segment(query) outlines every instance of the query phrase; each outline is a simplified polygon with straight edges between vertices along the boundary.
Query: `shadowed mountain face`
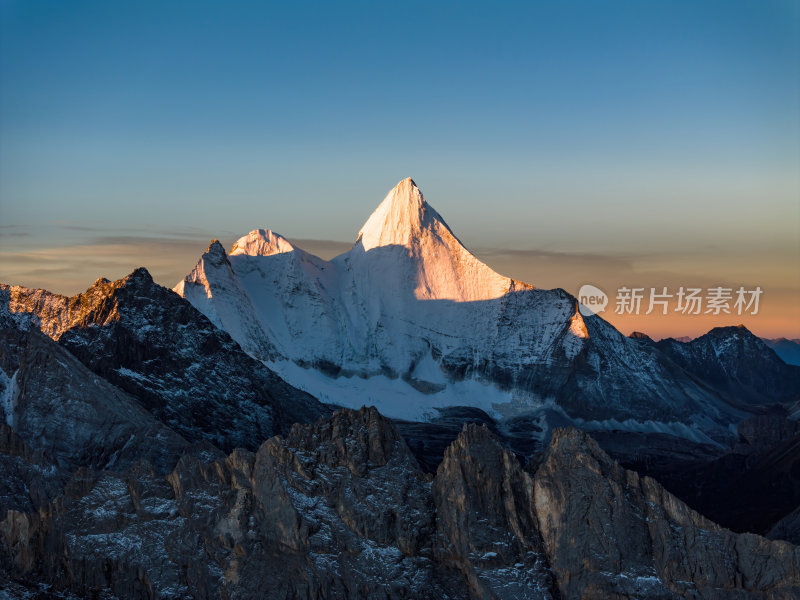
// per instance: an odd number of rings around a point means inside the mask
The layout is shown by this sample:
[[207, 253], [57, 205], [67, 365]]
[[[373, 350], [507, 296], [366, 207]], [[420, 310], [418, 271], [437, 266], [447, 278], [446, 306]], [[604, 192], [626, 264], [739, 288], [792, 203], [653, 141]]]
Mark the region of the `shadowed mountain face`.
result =
[[288, 430], [292, 423], [314, 420], [328, 411], [309, 395], [293, 388], [263, 365], [243, 352], [227, 334], [215, 327], [189, 304], [167, 289], [155, 284], [146, 269], [139, 269], [124, 279], [114, 282], [99, 280], [83, 294], [69, 298], [44, 291], [0, 285], [1, 310], [7, 310], [13, 318], [37, 328], [55, 340], [90, 370], [132, 396], [156, 418], [190, 441], [205, 440], [227, 451], [237, 446], [253, 449], [274, 433]]
[[[0, 344], [6, 357], [4, 368], [11, 365], [12, 378], [4, 392], [7, 400], [1, 408], [6, 423], [19, 435], [50, 456], [56, 465], [67, 469], [84, 466], [100, 469], [127, 469], [139, 460], [146, 460], [161, 470], [169, 470], [190, 445], [186, 440], [151, 415], [137, 400], [103, 379], [97, 377], [67, 351], [34, 328], [27, 332], [2, 330]], [[9, 347], [12, 340], [19, 345], [13, 350]]]
[[638, 470], [652, 474], [671, 491], [698, 511], [719, 523], [736, 531], [747, 531], [765, 534], [782, 518], [800, 505], [800, 423], [780, 415], [762, 415], [745, 420], [738, 426], [738, 442], [723, 456], [710, 457], [694, 456], [654, 465], [635, 465]]
[[[536, 599], [553, 598], [788, 598], [800, 592], [800, 550], [785, 542], [773, 542], [754, 535], [735, 535], [696, 514], [653, 481], [620, 468], [585, 434], [573, 429], [556, 430], [538, 467], [525, 471], [484, 426], [467, 425], [449, 447], [434, 477], [424, 474], [393, 425], [374, 409], [344, 410], [313, 425], [296, 425], [287, 436], [268, 439], [255, 453], [242, 450], [217, 458], [186, 454], [166, 477], [157, 475], [145, 460], [123, 471], [82, 469], [66, 480], [58, 497], [38, 501], [35, 506], [8, 506], [0, 526], [0, 574], [17, 582], [7, 589], [29, 593], [39, 582], [80, 596], [110, 594], [125, 598], [410, 598]], [[37, 486], [38, 468], [48, 463], [6, 427], [0, 454], [3, 486]]]
[[733, 400], [747, 404], [765, 404], [791, 401], [800, 397], [800, 366], [786, 364], [761, 340], [743, 326], [733, 327], [721, 327], [713, 329], [706, 334], [686, 343], [668, 339], [659, 341], [654, 345], [681, 367], [709, 383]]
[[175, 290], [257, 357], [265, 359], [288, 381], [327, 402], [354, 407], [367, 400], [390, 417], [411, 421], [430, 420], [438, 409], [460, 405], [479, 407], [498, 421], [529, 415], [540, 416], [541, 441], [546, 441], [548, 429], [562, 422], [599, 430], [618, 429], [669, 434], [707, 442], [732, 438], [729, 426], [747, 416], [747, 411], [729, 406], [726, 395], [652, 346], [625, 337], [599, 317], [582, 318], [575, 299], [562, 290], [541, 290], [498, 274], [476, 259], [459, 241], [441, 217], [427, 202], [411, 179], [398, 183], [367, 221], [352, 249], [328, 262], [310, 255], [269, 230], [255, 230], [235, 243], [229, 255], [215, 242]]

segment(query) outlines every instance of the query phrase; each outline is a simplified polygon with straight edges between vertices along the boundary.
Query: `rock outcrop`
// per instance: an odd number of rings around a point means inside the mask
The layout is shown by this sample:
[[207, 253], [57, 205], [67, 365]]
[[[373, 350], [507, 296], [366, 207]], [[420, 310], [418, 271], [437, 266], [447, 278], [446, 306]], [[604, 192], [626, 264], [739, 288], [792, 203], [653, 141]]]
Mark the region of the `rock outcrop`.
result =
[[789, 598], [800, 593], [800, 550], [788, 543], [774, 542], [753, 534], [735, 534], [718, 526], [689, 508], [652, 479], [623, 469], [608, 457], [588, 435], [575, 429], [557, 430], [535, 477], [535, 504], [547, 555], [562, 592], [567, 598], [623, 598], [636, 597], [743, 598], [762, 597]]
[[468, 424], [448, 449], [434, 479], [432, 489], [440, 538], [438, 557], [443, 563], [457, 565], [470, 585], [471, 597], [484, 599], [497, 598], [552, 598], [557, 589], [549, 569], [539, 531], [533, 495], [533, 480], [521, 467], [515, 456], [501, 446], [486, 427]]

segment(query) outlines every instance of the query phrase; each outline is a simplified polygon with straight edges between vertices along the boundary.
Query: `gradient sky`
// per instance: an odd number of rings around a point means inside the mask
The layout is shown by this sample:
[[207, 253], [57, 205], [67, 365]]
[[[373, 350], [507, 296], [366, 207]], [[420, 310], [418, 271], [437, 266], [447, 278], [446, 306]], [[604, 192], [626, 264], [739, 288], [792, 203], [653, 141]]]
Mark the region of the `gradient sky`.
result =
[[101, 276], [120, 277], [142, 263], [169, 287], [188, 271], [213, 236], [229, 243], [255, 227], [269, 227], [329, 257], [344, 248], [386, 193], [400, 179], [411, 175], [464, 243], [497, 270], [542, 287], [563, 287], [573, 293], [587, 281], [612, 292], [619, 286], [760, 285], [765, 291], [758, 317], [712, 320], [682, 316], [614, 320], [625, 334], [635, 328], [655, 335], [696, 335], [712, 325], [742, 321], [760, 335], [800, 337], [800, 6], [794, 1], [614, 1], [525, 3], [143, 2], [0, 0], [0, 281], [74, 294]]

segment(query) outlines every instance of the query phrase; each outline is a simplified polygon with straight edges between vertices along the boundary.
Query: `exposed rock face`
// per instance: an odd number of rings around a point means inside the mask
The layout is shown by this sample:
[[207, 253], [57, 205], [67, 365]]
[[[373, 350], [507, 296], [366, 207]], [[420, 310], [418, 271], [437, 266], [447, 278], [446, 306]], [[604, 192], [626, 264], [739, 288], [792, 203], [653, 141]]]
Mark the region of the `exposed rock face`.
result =
[[[17, 578], [17, 586], [44, 582], [78, 595], [113, 594], [123, 598], [500, 598], [789, 598], [800, 592], [800, 550], [789, 544], [723, 530], [689, 509], [653, 481], [622, 470], [586, 435], [574, 429], [557, 430], [538, 469], [522, 470], [514, 456], [500, 446], [487, 428], [468, 424], [447, 451], [434, 479], [422, 472], [394, 426], [374, 409], [344, 410], [314, 425], [296, 425], [285, 438], [271, 437], [254, 453], [239, 449], [222, 459], [196, 452], [185, 454], [166, 478], [142, 460], [123, 472], [80, 467], [66, 480], [59, 496], [46, 502], [8, 507], [0, 524], [0, 575]], [[26, 463], [14, 472], [18, 484], [34, 482], [38, 457], [6, 427], [0, 446], [0, 468]]]
[[329, 411], [310, 396], [290, 386], [263, 365], [249, 356], [224, 332], [216, 328], [187, 302], [169, 290], [154, 283], [143, 267], [115, 283], [100, 279], [84, 293], [70, 298], [43, 291], [0, 285], [0, 305], [19, 321], [25, 317], [66, 349], [92, 371], [134, 397], [159, 420], [190, 441], [206, 440], [227, 451], [237, 446], [255, 450], [261, 442], [275, 433], [288, 431], [292, 423], [312, 421]]
[[642, 332], [637, 331], [633, 331], [628, 337], [632, 339], [640, 341], [644, 343], [652, 344], [655, 342], [648, 335]]
[[0, 516], [10, 510], [26, 513], [36, 510], [60, 493], [63, 487], [63, 474], [50, 467], [52, 460], [46, 453], [30, 448], [6, 423], [0, 423], [0, 477], [3, 483], [0, 489]]
[[255, 520], [255, 540], [241, 540], [247, 553], [236, 571], [244, 579], [275, 560], [270, 552], [280, 550], [283, 574], [268, 568], [252, 591], [266, 590], [266, 596], [278, 598], [309, 597], [360, 598], [443, 597], [447, 591], [465, 588], [456, 573], [440, 569], [433, 561], [434, 518], [427, 480], [393, 426], [373, 409], [337, 412], [330, 421], [311, 426], [295, 426], [285, 441], [275, 437], [264, 444], [254, 458], [251, 483]]
[[[480, 409], [469, 407], [451, 407], [439, 410], [439, 416], [426, 422], [395, 421], [395, 425], [414, 454], [424, 471], [431, 473], [435, 473], [443, 459], [445, 451], [458, 437], [465, 424], [470, 423], [486, 424], [495, 435], [503, 436], [498, 430], [493, 419], [486, 413]], [[536, 441], [531, 439], [530, 429], [525, 437], [527, 442], [537, 446]], [[508, 445], [509, 438], [503, 435], [504, 441]], [[524, 454], [529, 454], [530, 450], [526, 447]]]
[[19, 363], [15, 372], [13, 389], [9, 390], [11, 400], [2, 412], [6, 421], [19, 436], [50, 456], [59, 467], [87, 466], [95, 469], [124, 470], [139, 460], [150, 461], [162, 470], [170, 470], [180, 456], [187, 450], [188, 442], [157, 420], [132, 397], [92, 373], [68, 352], [35, 329], [26, 335], [27, 341], [19, 357]]
[[470, 586], [471, 596], [475, 598], [552, 598], [557, 590], [548, 567], [539, 532], [533, 497], [533, 480], [521, 468], [516, 458], [501, 447], [486, 427], [469, 424], [447, 450], [433, 482], [432, 491], [436, 509], [438, 530], [441, 537], [438, 558], [446, 564], [453, 564], [461, 570]]
[[770, 597], [789, 598], [800, 592], [800, 550], [789, 544], [773, 542], [752, 534], [735, 534], [716, 525], [690, 509], [682, 502], [667, 492], [654, 480], [623, 469], [608, 457], [590, 437], [577, 430], [569, 429], [556, 432], [535, 478], [535, 506], [550, 563], [564, 595], [570, 598], [658, 597], [727, 598]]

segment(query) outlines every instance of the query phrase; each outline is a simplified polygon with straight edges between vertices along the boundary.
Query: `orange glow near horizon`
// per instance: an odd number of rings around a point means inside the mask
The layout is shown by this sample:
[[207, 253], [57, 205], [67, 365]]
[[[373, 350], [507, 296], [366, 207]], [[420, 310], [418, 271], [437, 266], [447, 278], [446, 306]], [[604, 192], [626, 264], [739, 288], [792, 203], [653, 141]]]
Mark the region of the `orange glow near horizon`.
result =
[[[746, 267], [738, 263], [735, 256], [725, 259], [724, 255], [698, 253], [693, 256], [672, 256], [668, 253], [658, 253], [632, 262], [622, 257], [596, 255], [577, 255], [553, 253], [530, 253], [498, 250], [477, 254], [498, 271], [542, 288], [560, 287], [576, 296], [582, 284], [592, 284], [604, 291], [609, 297], [608, 307], [600, 315], [627, 336], [634, 331], [645, 333], [656, 340], [667, 337], [697, 337], [716, 327], [742, 324], [759, 337], [800, 339], [800, 264], [790, 256], [766, 253], [760, 258], [768, 268], [760, 269], [752, 265]], [[669, 299], [667, 314], [662, 314], [660, 306], [647, 315], [650, 287], [660, 292], [665, 285], [673, 295], [682, 286], [704, 289], [721, 286], [735, 290], [742, 286], [747, 290], [762, 288], [758, 314], [737, 314], [732, 301], [730, 314], [705, 314], [705, 304], [700, 315], [676, 313], [677, 299]], [[617, 290], [623, 286], [645, 288], [640, 314], [619, 314], [615, 313]]]
[[[609, 305], [601, 316], [626, 335], [634, 331], [643, 332], [655, 339], [686, 336], [697, 337], [714, 327], [743, 324], [759, 337], [800, 339], [800, 268], [790, 255], [766, 253], [757, 259], [752, 254], [746, 264], [724, 254], [698, 254], [694, 256], [675, 256], [668, 253], [655, 254], [634, 261], [622, 256], [494, 249], [475, 249], [475, 255], [498, 272], [541, 288], [561, 287], [576, 296], [581, 285], [589, 283], [597, 286], [609, 295]], [[0, 245], [0, 283], [45, 289], [68, 296], [82, 292], [100, 277], [118, 279], [145, 265], [159, 284], [171, 288], [190, 271], [207, 246], [212, 235], [193, 238], [121, 238], [114, 243], [79, 243], [57, 247], [28, 249], [25, 245]], [[718, 285], [735, 288], [742, 284], [747, 290], [760, 286], [763, 290], [758, 314], [685, 315], [674, 312], [674, 301], [667, 316], [657, 312], [646, 316], [646, 300], [639, 315], [619, 315], [615, 313], [617, 289], [622, 286], [650, 288], [667, 286], [673, 293], [679, 286], [707, 288]], [[352, 243], [321, 240], [292, 240], [300, 247], [327, 260], [349, 249]], [[229, 250], [233, 240], [223, 242]], [[759, 262], [769, 267], [760, 269]]]

